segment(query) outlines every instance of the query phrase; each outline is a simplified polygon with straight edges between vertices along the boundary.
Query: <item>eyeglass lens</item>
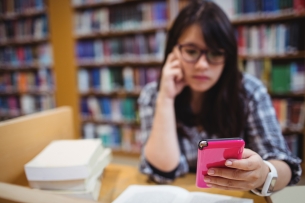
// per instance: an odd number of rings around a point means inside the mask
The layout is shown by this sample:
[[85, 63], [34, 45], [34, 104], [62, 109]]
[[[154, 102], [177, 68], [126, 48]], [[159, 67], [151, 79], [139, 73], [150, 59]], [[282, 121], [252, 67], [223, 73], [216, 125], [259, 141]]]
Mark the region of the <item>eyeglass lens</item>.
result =
[[220, 52], [207, 50], [203, 51], [198, 48], [194, 46], [186, 45], [181, 45], [180, 48], [181, 54], [184, 60], [185, 60], [188, 62], [197, 62], [199, 58], [200, 58], [202, 54], [205, 54], [206, 56], [207, 61], [212, 64], [216, 64], [223, 63], [225, 59], [224, 53]]

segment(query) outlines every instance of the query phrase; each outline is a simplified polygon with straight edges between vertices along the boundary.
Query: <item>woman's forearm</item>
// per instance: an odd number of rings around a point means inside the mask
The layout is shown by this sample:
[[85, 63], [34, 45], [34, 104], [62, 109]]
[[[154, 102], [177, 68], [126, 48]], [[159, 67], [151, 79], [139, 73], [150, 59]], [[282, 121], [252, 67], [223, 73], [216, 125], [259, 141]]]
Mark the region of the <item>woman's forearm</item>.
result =
[[153, 165], [160, 170], [167, 172], [172, 170], [176, 168], [179, 162], [180, 156], [179, 144], [176, 129], [176, 125], [174, 107], [174, 99], [163, 98], [160, 94], [157, 99], [156, 108], [151, 133], [147, 141], [144, 149], [144, 153], [147, 160]]

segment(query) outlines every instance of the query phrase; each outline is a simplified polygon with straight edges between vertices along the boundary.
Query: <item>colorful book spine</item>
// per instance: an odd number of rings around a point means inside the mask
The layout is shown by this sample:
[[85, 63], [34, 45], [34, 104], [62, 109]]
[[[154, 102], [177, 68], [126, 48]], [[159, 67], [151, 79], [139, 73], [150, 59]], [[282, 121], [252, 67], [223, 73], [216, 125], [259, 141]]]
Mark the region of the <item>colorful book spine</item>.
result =
[[305, 69], [304, 64], [299, 62], [295, 62], [287, 63], [288, 62], [279, 63], [272, 62], [268, 59], [263, 60], [246, 60], [245, 65], [244, 71], [249, 74], [253, 75], [262, 81], [271, 93], [283, 94], [290, 93], [301, 93], [305, 91]]
[[276, 24], [266, 25], [264, 24], [256, 26], [239, 26], [237, 29], [237, 39], [238, 43], [239, 55], [254, 56], [278, 55], [281, 56], [281, 55], [297, 53], [299, 51], [304, 50], [304, 28], [297, 23], [287, 23], [285, 24]]
[[143, 144], [141, 139], [140, 130], [136, 127], [132, 127], [127, 125], [123, 126], [110, 125], [106, 124], [95, 124], [88, 122], [83, 125], [83, 138], [86, 139], [99, 138], [101, 139], [104, 146], [112, 148], [114, 150], [124, 151], [127, 152], [140, 153], [141, 148]]
[[[116, 7], [103, 8], [93, 9], [95, 10], [90, 9], [83, 11], [77, 12], [74, 17], [75, 23], [75, 28], [74, 28], [76, 35], [84, 35], [94, 33], [108, 33], [109, 31], [113, 32], [140, 29], [145, 29], [155, 27], [163, 27], [167, 25], [168, 18], [167, 13], [167, 6], [166, 2], [152, 2], [146, 3], [146, 2], [135, 5], [127, 5]], [[81, 2], [74, 3], [74, 5], [81, 5], [87, 3]]]
[[158, 81], [160, 76], [160, 68], [155, 67], [139, 68], [133, 68], [129, 67], [119, 68], [120, 67], [113, 68], [101, 67], [103, 68], [83, 69], [78, 70], [78, 88], [81, 93], [86, 93], [93, 89], [97, 93], [109, 93], [123, 90], [129, 92], [139, 92], [146, 84], [154, 81]]

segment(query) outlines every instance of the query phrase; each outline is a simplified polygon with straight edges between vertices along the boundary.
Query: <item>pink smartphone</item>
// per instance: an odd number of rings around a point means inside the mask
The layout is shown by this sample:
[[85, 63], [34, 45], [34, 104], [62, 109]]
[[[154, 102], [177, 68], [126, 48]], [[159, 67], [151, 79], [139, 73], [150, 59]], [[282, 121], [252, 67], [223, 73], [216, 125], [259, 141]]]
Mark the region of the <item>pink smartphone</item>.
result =
[[221, 139], [208, 139], [200, 141], [198, 145], [197, 171], [196, 172], [196, 183], [197, 187], [204, 188], [208, 188], [204, 180], [204, 176], [206, 175], [209, 168], [216, 167], [218, 168], [225, 167], [225, 161], [228, 159], [241, 159], [245, 143], [242, 138], [225, 138]]

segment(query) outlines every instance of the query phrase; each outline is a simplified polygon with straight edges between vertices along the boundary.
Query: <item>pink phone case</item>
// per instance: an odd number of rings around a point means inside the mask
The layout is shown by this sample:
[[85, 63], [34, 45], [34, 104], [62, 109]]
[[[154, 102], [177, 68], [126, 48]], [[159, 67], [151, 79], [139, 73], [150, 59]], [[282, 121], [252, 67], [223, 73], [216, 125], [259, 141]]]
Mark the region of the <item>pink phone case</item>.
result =
[[204, 175], [206, 175], [209, 168], [216, 167], [226, 167], [224, 162], [228, 159], [241, 159], [245, 143], [243, 139], [239, 138], [226, 138], [222, 139], [209, 139], [200, 141], [198, 145], [197, 171], [196, 172], [196, 183], [197, 187], [204, 188], [208, 188], [204, 180]]

